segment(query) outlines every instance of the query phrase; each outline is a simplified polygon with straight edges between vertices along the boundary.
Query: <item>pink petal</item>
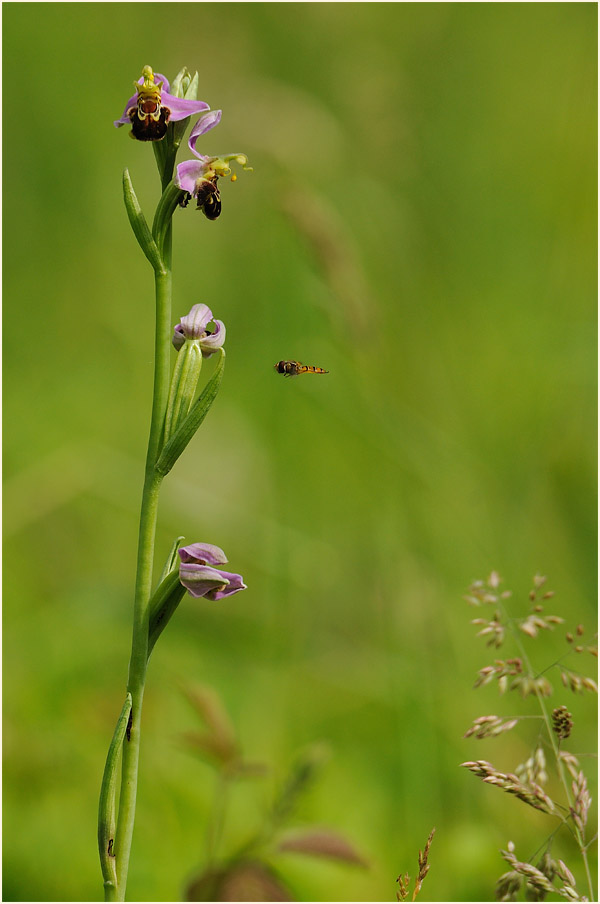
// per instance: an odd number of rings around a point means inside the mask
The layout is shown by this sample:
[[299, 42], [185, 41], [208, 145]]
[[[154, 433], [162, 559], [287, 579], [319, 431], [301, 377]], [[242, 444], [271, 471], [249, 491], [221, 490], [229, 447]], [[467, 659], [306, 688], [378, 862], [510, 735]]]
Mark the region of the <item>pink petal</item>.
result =
[[216, 110], [206, 114], [200, 118], [192, 130], [188, 142], [189, 147], [196, 156], [201, 157], [196, 150], [196, 142], [198, 137], [216, 126], [221, 120], [222, 110]]
[[197, 180], [203, 176], [207, 165], [199, 160], [188, 160], [177, 165], [177, 173], [175, 181], [178, 187], [184, 191], [192, 194], [195, 192]]
[[223, 550], [215, 545], [204, 543], [196, 543], [180, 548], [178, 551], [180, 558], [183, 563], [193, 563], [215, 565], [227, 563], [227, 559]]

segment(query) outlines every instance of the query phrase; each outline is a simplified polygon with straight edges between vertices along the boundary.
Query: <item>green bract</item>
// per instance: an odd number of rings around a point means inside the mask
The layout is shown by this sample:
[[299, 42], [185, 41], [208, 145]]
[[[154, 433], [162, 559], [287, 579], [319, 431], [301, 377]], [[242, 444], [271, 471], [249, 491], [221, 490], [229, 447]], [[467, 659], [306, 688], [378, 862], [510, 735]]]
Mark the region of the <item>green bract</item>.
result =
[[186, 417], [177, 428], [176, 431], [164, 446], [155, 467], [156, 472], [162, 476], [166, 475], [171, 469], [188, 444], [206, 416], [216, 397], [222, 380], [225, 358], [225, 351], [221, 348], [216, 370]]

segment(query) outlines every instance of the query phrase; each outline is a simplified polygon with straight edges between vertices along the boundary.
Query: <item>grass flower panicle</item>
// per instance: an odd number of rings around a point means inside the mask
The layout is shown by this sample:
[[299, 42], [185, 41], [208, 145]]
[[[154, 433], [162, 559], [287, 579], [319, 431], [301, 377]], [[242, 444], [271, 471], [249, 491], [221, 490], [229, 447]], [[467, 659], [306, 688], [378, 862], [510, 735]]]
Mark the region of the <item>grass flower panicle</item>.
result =
[[515, 773], [521, 781], [531, 786], [536, 784], [541, 785], [545, 785], [548, 781], [548, 775], [546, 767], [546, 757], [542, 746], [537, 746], [533, 754], [523, 763], [518, 765], [515, 769]]
[[555, 733], [560, 740], [564, 740], [569, 737], [573, 724], [571, 716], [566, 706], [562, 705], [554, 709], [552, 713], [552, 726]]
[[[488, 738], [496, 736], [518, 725], [534, 724], [536, 733], [531, 755], [512, 772], [502, 772], [486, 760], [468, 761], [460, 764], [487, 783], [496, 786], [537, 810], [560, 820], [558, 828], [565, 826], [575, 840], [580, 853], [591, 900], [594, 894], [592, 878], [588, 864], [586, 832], [591, 798], [586, 777], [576, 756], [559, 749], [559, 744], [571, 735], [574, 726], [572, 717], [565, 704], [555, 707], [550, 716], [546, 708], [545, 700], [555, 689], [547, 674], [558, 673], [564, 686], [574, 691], [598, 691], [594, 679], [576, 673], [563, 663], [565, 656], [541, 671], [534, 669], [524, 643], [536, 642], [542, 630], [551, 630], [565, 621], [561, 616], [544, 614], [545, 603], [554, 597], [554, 592], [542, 590], [547, 578], [536, 574], [527, 602], [530, 613], [514, 618], [506, 610], [506, 602], [512, 595], [507, 591], [499, 592], [501, 581], [496, 571], [486, 580], [472, 583], [466, 598], [471, 606], [494, 605], [494, 619], [474, 619], [474, 625], [486, 625], [478, 634], [497, 646], [512, 639], [518, 655], [481, 668], [475, 684], [476, 689], [496, 681], [500, 694], [516, 690], [521, 697], [536, 696], [541, 714], [531, 722], [532, 716], [519, 717], [481, 716], [474, 720], [464, 737]], [[544, 852], [537, 865], [517, 860], [512, 844], [501, 854], [511, 867], [496, 883], [497, 900], [514, 901], [524, 886], [527, 900], [542, 900], [546, 894], [553, 893], [569, 900], [588, 900], [577, 892], [575, 879], [562, 860], [552, 858], [550, 851], [557, 832], [556, 825], [543, 844]], [[584, 651], [584, 644], [574, 644], [576, 637], [581, 639], [586, 630], [579, 624], [574, 631], [566, 633], [567, 657]], [[550, 768], [555, 770], [563, 792], [563, 800], [555, 799], [541, 787], [548, 783]], [[597, 649], [590, 645], [587, 651], [597, 656]], [[555, 881], [560, 880], [563, 884], [557, 888]]]
[[494, 737], [515, 727], [518, 723], [518, 719], [511, 719], [506, 721], [494, 715], [479, 717], [473, 721], [473, 725], [467, 730], [463, 736], [465, 738], [473, 736], [479, 739], [490, 737]]
[[[496, 895], [498, 900], [507, 901], [514, 901], [523, 884], [526, 886], [527, 900], [543, 900], [547, 894], [557, 894], [566, 900], [577, 901], [588, 901], [588, 897], [582, 897], [577, 890], [575, 879], [564, 863], [560, 860], [556, 861], [545, 855], [537, 867], [527, 862], [519, 861], [514, 852], [514, 844], [509, 841], [506, 851], [502, 851], [502, 856], [512, 868], [510, 872], [500, 877], [496, 886]], [[563, 884], [557, 887], [553, 882], [553, 878], [560, 880]], [[514, 877], [519, 877], [517, 882]]]
[[513, 795], [534, 808], [553, 815], [557, 809], [555, 804], [539, 785], [534, 782], [523, 783], [516, 774], [504, 773], [498, 770], [489, 762], [482, 760], [465, 762], [460, 765], [481, 778], [485, 783], [493, 785]]
[[[418, 855], [418, 871], [416, 876], [411, 900], [414, 902], [418, 896], [421, 890], [423, 882], [430, 868], [428, 860], [432, 841], [436, 830], [434, 826], [428, 837], [423, 851], [419, 850]], [[410, 877], [408, 873], [403, 874], [405, 875], [400, 874], [396, 880], [398, 887], [396, 891], [396, 897], [397, 901], [407, 901], [410, 893]]]

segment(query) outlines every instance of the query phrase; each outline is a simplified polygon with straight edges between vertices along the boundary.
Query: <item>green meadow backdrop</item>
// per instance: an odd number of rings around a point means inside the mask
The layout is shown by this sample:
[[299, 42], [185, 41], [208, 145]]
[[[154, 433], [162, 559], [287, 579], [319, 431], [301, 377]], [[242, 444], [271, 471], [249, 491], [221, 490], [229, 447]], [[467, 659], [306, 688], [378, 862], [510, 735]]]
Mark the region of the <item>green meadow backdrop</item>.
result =
[[[149, 218], [159, 189], [152, 149], [112, 127], [145, 63], [172, 78], [183, 64], [200, 73], [200, 96], [224, 116], [200, 146], [205, 153], [247, 152], [254, 171], [222, 185], [223, 215], [213, 224], [190, 207], [175, 214], [174, 316], [204, 301], [227, 326], [227, 365], [221, 392], [203, 427], [163, 486], [158, 548], [161, 559], [177, 535], [222, 546], [249, 589], [220, 604], [187, 598], [153, 654], [146, 693], [138, 810], [128, 892], [129, 900], [176, 901], [202, 861], [214, 790], [214, 772], [184, 747], [182, 734], [200, 728], [181, 686], [209, 684], [224, 701], [248, 758], [269, 765], [268, 775], [236, 787], [224, 827], [224, 855], [252, 834], [298, 753], [317, 741], [328, 746], [328, 761], [293, 815], [294, 827], [315, 823], [342, 831], [369, 862], [367, 870], [285, 854], [278, 866], [299, 900], [394, 900], [397, 874], [416, 871], [417, 852], [436, 825], [423, 900], [488, 900], [505, 865], [497, 851], [512, 839], [522, 860], [532, 855], [556, 823], [459, 768], [463, 760], [485, 758], [507, 772], [526, 759], [538, 733], [537, 721], [488, 742], [461, 737], [477, 715], [536, 713], [535, 701], [499, 696], [494, 686], [472, 690], [479, 668], [515, 649], [488, 650], [469, 621], [475, 615], [462, 598], [469, 583], [497, 569], [513, 593], [513, 612], [524, 614], [533, 574], [548, 574], [552, 612], [593, 629], [596, 597], [596, 5], [584, 3], [12, 3], [4, 5], [4, 900], [98, 900], [102, 890], [95, 840], [97, 799], [106, 750], [125, 693], [137, 528], [150, 407], [153, 316], [153, 274], [131, 234], [122, 202], [121, 173], [126, 165]], [[567, 703], [576, 723], [569, 750], [589, 753], [595, 742], [595, 700], [566, 694], [558, 681], [552, 705]], [[564, 653], [564, 628], [528, 645], [539, 669]], [[282, 357], [322, 366], [330, 375], [283, 379], [272, 368]], [[574, 847], [565, 836], [556, 850], [584, 880]], [[591, 656], [572, 664], [589, 674]]]

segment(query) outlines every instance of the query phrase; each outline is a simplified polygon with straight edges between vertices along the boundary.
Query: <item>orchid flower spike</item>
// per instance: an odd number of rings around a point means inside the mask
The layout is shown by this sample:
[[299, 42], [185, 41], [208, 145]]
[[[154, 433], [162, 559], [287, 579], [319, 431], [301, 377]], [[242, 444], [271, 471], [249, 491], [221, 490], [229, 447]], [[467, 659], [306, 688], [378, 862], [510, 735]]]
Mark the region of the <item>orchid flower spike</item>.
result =
[[195, 114], [209, 109], [209, 105], [203, 101], [189, 100], [169, 94], [169, 82], [162, 74], [153, 72], [151, 66], [144, 66], [141, 78], [135, 83], [136, 94], [129, 98], [121, 118], [113, 122], [117, 128], [130, 123], [132, 127], [130, 134], [132, 138], [142, 141], [158, 141], [164, 138], [169, 123], [187, 118]]
[[245, 170], [251, 170], [246, 154], [233, 154], [217, 157], [206, 156], [199, 153], [196, 148], [198, 138], [213, 128], [220, 122], [222, 110], [208, 112], [200, 118], [191, 132], [188, 143], [191, 151], [197, 159], [185, 161], [178, 165], [175, 183], [185, 194], [180, 205], [186, 207], [191, 197], [197, 200], [197, 209], [202, 210], [208, 219], [215, 220], [221, 215], [221, 199], [217, 181], [221, 177], [231, 175], [231, 181], [236, 181], [237, 177], [235, 173], [232, 174], [231, 163], [236, 162]]

